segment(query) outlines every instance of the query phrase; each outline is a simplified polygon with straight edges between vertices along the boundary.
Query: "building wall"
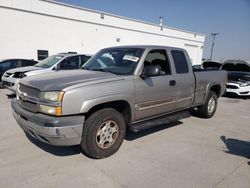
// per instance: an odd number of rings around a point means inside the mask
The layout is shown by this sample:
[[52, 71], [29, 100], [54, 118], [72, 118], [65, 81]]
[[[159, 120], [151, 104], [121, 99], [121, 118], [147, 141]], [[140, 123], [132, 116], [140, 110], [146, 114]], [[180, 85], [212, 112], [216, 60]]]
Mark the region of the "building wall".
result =
[[[165, 27], [161, 30], [160, 26], [153, 24], [131, 19], [87, 9], [85, 9], [51, 1], [39, 0], [0, 0], [0, 23], [1, 27], [0, 32], [0, 59], [15, 57], [30, 58], [37, 59], [37, 50], [48, 50], [50, 55], [60, 52], [74, 51], [80, 53], [93, 54], [102, 48], [111, 46], [124, 45], [140, 45], [140, 44], [173, 46], [178, 47], [185, 48], [191, 57], [193, 64], [197, 64], [201, 63], [203, 47], [205, 36], [201, 34], [181, 30], [173, 28]], [[104, 14], [104, 19], [100, 18]]]

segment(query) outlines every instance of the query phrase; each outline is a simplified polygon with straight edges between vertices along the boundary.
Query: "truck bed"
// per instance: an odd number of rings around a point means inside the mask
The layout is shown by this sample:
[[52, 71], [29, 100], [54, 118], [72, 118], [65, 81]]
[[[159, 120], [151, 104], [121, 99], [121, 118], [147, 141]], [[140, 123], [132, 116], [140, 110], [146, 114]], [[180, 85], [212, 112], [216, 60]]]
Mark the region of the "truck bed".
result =
[[[195, 106], [199, 105], [203, 103], [206, 96], [208, 90], [210, 89], [211, 85], [216, 85], [221, 88], [219, 94], [218, 98], [219, 97], [224, 93], [226, 87], [225, 83], [226, 83], [227, 74], [226, 71], [221, 70], [207, 69], [197, 69], [199, 70], [194, 70], [195, 82], [196, 86], [195, 87], [195, 96], [193, 104]], [[221, 80], [224, 80], [224, 82], [221, 82]], [[223, 85], [221, 84], [224, 83]]]

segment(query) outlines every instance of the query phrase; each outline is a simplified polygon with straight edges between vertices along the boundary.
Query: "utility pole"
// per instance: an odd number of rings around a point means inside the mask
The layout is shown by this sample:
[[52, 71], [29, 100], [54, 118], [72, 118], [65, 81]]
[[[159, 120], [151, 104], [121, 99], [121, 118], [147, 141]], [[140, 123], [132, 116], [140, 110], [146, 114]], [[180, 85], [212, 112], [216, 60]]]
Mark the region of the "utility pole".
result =
[[210, 58], [210, 62], [212, 59], [213, 51], [215, 40], [216, 35], [219, 35], [219, 33], [211, 33], [212, 37], [213, 37], [212, 42], [211, 51]]

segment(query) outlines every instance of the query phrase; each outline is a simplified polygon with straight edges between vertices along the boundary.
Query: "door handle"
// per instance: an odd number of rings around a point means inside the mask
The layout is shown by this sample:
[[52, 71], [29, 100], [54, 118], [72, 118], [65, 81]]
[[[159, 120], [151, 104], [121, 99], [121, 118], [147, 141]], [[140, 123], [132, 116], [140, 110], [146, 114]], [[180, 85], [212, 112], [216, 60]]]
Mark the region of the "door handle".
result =
[[170, 80], [169, 83], [170, 86], [175, 86], [176, 85], [176, 81], [174, 80]]

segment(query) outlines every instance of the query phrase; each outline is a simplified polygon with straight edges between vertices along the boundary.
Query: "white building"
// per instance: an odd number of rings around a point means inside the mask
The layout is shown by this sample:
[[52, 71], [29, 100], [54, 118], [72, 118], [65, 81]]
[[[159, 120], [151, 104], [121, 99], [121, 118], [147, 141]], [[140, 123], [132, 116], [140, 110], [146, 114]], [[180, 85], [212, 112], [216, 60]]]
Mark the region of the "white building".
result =
[[93, 54], [102, 48], [111, 46], [124, 45], [137, 45], [142, 44], [172, 46], [185, 48], [188, 52], [192, 60], [193, 64], [201, 64], [202, 54], [205, 37], [204, 35], [192, 32], [145, 22], [93, 10], [78, 7], [54, 1], [44, 0], [0, 0], [0, 59], [19, 57], [17, 58], [31, 58], [36, 59], [40, 58], [47, 53], [50, 55], [60, 52], [66, 52], [71, 51], [80, 53]]

